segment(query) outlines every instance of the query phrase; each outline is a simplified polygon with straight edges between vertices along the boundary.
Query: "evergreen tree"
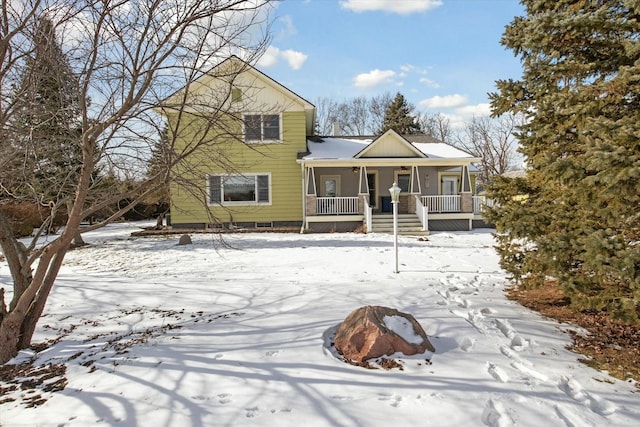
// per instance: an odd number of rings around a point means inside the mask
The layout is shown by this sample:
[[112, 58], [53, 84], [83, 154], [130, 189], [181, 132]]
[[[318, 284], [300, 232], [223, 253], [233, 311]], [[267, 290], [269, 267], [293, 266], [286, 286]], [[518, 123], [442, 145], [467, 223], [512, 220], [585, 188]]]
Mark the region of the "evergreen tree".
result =
[[7, 174], [10, 192], [13, 197], [31, 199], [43, 204], [61, 204], [73, 193], [82, 162], [82, 151], [80, 147], [81, 124], [79, 120], [79, 98], [76, 78], [65, 55], [55, 38], [55, 27], [47, 17], [41, 17], [34, 32], [32, 55], [26, 59], [19, 86], [14, 93], [15, 110], [10, 132], [15, 161]]
[[398, 92], [392, 101], [386, 108], [382, 127], [379, 133], [382, 134], [391, 128], [400, 134], [415, 134], [420, 133], [420, 126], [416, 118], [412, 113], [414, 109], [406, 100], [404, 96]]
[[158, 205], [163, 211], [167, 209], [169, 205], [169, 173], [173, 159], [173, 154], [172, 145], [169, 140], [169, 131], [166, 123], [164, 127], [160, 130], [158, 139], [152, 148], [151, 155], [147, 168], [146, 178], [162, 183], [161, 187], [146, 198], [147, 203]]
[[495, 115], [507, 112], [524, 114], [529, 120], [520, 128], [519, 141], [529, 169], [525, 181], [496, 180], [489, 193], [501, 206], [491, 211], [489, 219], [495, 222], [500, 233], [499, 249], [503, 266], [515, 276], [533, 284], [549, 276], [556, 277], [574, 305], [580, 308], [606, 310], [616, 316], [637, 322], [640, 314], [640, 162], [640, 21], [640, 3], [621, 0], [596, 1], [566, 0], [551, 1], [525, 0], [526, 16], [516, 18], [506, 29], [501, 43], [522, 59], [523, 73], [521, 80], [497, 81], [498, 92], [490, 95]]

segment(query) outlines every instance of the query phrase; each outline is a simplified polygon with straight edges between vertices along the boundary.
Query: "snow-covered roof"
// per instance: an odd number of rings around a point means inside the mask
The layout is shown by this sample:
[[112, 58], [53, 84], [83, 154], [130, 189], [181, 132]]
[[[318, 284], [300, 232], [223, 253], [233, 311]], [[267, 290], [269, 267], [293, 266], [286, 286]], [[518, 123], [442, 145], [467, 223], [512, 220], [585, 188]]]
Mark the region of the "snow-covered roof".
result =
[[[306, 160], [335, 159], [349, 159], [353, 158], [375, 140], [372, 138], [351, 138], [323, 137], [317, 138], [309, 139], [307, 143], [309, 154], [302, 158]], [[412, 145], [429, 158], [445, 158], [456, 159], [473, 158], [473, 156], [455, 147], [443, 142], [413, 142], [409, 141]]]
[[412, 143], [413, 145], [430, 158], [465, 158], [474, 157], [469, 154], [463, 151], [446, 143], [442, 142], [432, 142], [428, 143]]
[[307, 145], [309, 154], [303, 158], [306, 160], [329, 159], [345, 159], [352, 158], [358, 153], [371, 143], [374, 139], [348, 139], [329, 137], [324, 137], [318, 140], [323, 142], [317, 142], [315, 140], [308, 140]]

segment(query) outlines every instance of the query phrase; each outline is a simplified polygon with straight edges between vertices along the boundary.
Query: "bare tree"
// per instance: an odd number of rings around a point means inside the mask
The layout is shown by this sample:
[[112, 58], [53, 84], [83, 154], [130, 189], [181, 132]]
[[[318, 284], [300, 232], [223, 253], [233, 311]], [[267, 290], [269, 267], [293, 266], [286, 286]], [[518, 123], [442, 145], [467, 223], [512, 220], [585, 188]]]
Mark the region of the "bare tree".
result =
[[480, 181], [487, 184], [493, 175], [499, 175], [512, 170], [517, 170], [519, 166], [517, 149], [518, 141], [516, 136], [518, 128], [523, 122], [523, 117], [510, 115], [503, 115], [495, 119], [487, 117], [474, 118], [456, 137], [455, 145], [482, 159]]
[[338, 114], [339, 105], [337, 101], [331, 99], [326, 97], [320, 97], [315, 102], [317, 114], [316, 117], [316, 133], [319, 135], [331, 135], [333, 130], [333, 125], [339, 122], [340, 118]]
[[368, 131], [372, 135], [378, 134], [384, 125], [384, 121], [386, 110], [393, 100], [393, 96], [391, 93], [387, 92], [385, 93], [371, 98], [370, 103], [371, 117], [371, 121], [368, 127]]
[[341, 135], [361, 136], [378, 134], [383, 124], [385, 111], [387, 107], [391, 102], [393, 97], [388, 93], [371, 98], [361, 96], [344, 100], [340, 102], [326, 98], [320, 98], [316, 101], [318, 126], [317, 131], [319, 135], [331, 135], [334, 129], [333, 126], [337, 125]]
[[[235, 116], [229, 107], [234, 77], [244, 70], [237, 66], [224, 68], [210, 78], [229, 82], [225, 89], [203, 95], [204, 88], [196, 82], [223, 59], [234, 53], [250, 64], [262, 52], [267, 41], [269, 0], [22, 0], [2, 1], [0, 15], [0, 151], [19, 156], [10, 146], [11, 125], [20, 73], [34, 49], [32, 35], [41, 16], [48, 16], [77, 80], [79, 133], [77, 139], [82, 155], [79, 172], [74, 175], [67, 219], [62, 234], [39, 245], [37, 234], [29, 245], [22, 245], [14, 236], [8, 218], [0, 210], [0, 245], [10, 268], [13, 284], [11, 300], [7, 308], [2, 287], [0, 294], [0, 363], [4, 363], [28, 346], [70, 244], [77, 233], [99, 227], [118, 218], [146, 196], [159, 188], [170, 179], [179, 179], [203, 161], [202, 149], [216, 150], [217, 135], [238, 136], [238, 126], [226, 118]], [[147, 161], [166, 121], [156, 112], [160, 108], [173, 117], [167, 144], [168, 160], [152, 176], [145, 176]], [[116, 175], [131, 174], [139, 178], [133, 186], [91, 196], [96, 188], [95, 165], [100, 165]], [[105, 207], [126, 199], [127, 203], [100, 222], [82, 226], [84, 220]], [[48, 222], [66, 200], [42, 200], [49, 210]], [[11, 189], [0, 184], [1, 202], [11, 197]], [[219, 163], [232, 169], [221, 146]], [[176, 145], [185, 131], [189, 136], [188, 143]], [[171, 105], [162, 103], [171, 94]], [[4, 168], [8, 162], [3, 156], [0, 162]], [[202, 97], [188, 95], [198, 92]]]
[[422, 113], [416, 117], [422, 133], [429, 135], [443, 142], [450, 142], [452, 135], [452, 130], [450, 124], [450, 120], [442, 114], [428, 115], [430, 114]]

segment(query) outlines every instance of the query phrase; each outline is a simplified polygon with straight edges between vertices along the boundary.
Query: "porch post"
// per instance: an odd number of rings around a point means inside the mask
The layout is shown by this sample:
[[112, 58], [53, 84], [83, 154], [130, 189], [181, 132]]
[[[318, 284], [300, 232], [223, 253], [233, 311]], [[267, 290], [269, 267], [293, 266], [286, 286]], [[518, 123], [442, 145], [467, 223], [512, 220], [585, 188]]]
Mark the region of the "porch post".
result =
[[317, 213], [317, 207], [316, 205], [317, 197], [314, 193], [313, 195], [307, 194], [305, 197], [305, 202], [306, 206], [305, 208], [306, 216], [315, 216]]
[[313, 216], [317, 214], [317, 197], [315, 181], [315, 172], [313, 167], [309, 167], [308, 169], [305, 196], [305, 216]]
[[461, 204], [460, 209], [462, 213], [472, 213], [473, 211], [473, 200], [472, 193], [467, 191], [468, 192], [461, 192], [460, 196], [461, 198]]
[[[365, 214], [365, 206], [368, 206], [369, 202], [369, 190], [368, 183], [367, 179], [366, 166], [361, 166], [359, 169], [358, 197], [358, 212], [361, 216]], [[365, 205], [365, 199], [367, 203]]]

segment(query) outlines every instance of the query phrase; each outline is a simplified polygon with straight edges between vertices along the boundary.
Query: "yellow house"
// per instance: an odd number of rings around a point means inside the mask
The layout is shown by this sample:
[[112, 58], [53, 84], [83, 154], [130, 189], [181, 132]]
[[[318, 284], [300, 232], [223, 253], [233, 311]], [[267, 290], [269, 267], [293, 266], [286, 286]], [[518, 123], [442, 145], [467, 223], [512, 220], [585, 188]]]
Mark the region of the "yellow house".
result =
[[[391, 130], [378, 137], [323, 137], [314, 135], [315, 108], [311, 103], [236, 57], [231, 57], [200, 78], [195, 83], [170, 97], [161, 108], [167, 119], [178, 152], [193, 152], [173, 169], [174, 179], [170, 185], [172, 228], [276, 229], [296, 227], [303, 231], [351, 231], [359, 229], [369, 232], [387, 232], [391, 226], [389, 187], [396, 181], [402, 190], [399, 204], [400, 232], [426, 233], [430, 230], [465, 230], [484, 225], [479, 211], [483, 200], [474, 194], [476, 170], [472, 164], [480, 159], [426, 135], [402, 136]], [[212, 105], [222, 106], [212, 112]]]

